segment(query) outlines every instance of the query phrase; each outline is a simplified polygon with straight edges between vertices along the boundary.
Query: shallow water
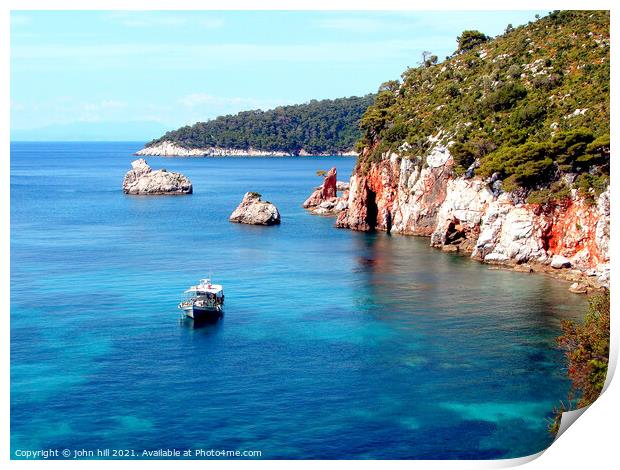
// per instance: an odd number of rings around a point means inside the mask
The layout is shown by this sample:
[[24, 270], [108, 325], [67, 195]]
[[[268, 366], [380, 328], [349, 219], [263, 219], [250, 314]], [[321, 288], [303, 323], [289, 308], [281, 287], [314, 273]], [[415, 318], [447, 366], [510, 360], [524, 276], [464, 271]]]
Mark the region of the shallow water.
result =
[[[551, 444], [547, 419], [569, 390], [562, 354], [554, 345], [561, 319], [579, 317], [585, 309], [585, 298], [567, 293], [567, 284], [542, 276], [493, 269], [464, 257], [430, 249], [427, 239], [333, 229], [334, 220], [310, 215], [299, 206], [320, 181], [314, 172], [337, 165], [341, 180], [349, 176], [355, 160], [347, 158], [288, 158], [148, 159], [149, 164], [186, 174], [194, 184], [193, 196], [127, 197], [119, 188], [139, 143], [12, 143], [11, 154], [11, 449], [125, 449], [194, 448], [262, 451], [263, 458], [503, 458], [532, 454]], [[210, 273], [226, 287], [226, 310], [222, 322], [200, 328], [180, 319], [176, 307], [182, 291]], [[257, 191], [280, 207], [282, 226], [258, 227], [228, 223], [227, 218], [247, 191]]]

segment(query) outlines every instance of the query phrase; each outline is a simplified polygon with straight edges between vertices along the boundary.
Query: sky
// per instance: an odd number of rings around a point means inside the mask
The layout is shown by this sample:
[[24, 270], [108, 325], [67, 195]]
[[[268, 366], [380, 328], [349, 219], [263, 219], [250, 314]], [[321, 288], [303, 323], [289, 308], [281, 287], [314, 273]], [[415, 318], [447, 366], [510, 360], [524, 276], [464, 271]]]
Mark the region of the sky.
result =
[[375, 91], [382, 82], [398, 78], [406, 68], [418, 66], [423, 51], [430, 51], [442, 59], [454, 52], [458, 35], [465, 29], [477, 29], [491, 36], [501, 34], [509, 23], [515, 26], [534, 20], [536, 14], [545, 15], [545, 11], [443, 12], [267, 11], [13, 11], [11, 17], [11, 140], [125, 140], [146, 141], [160, 136], [164, 131], [248, 109], [266, 109], [310, 100], [367, 94]]

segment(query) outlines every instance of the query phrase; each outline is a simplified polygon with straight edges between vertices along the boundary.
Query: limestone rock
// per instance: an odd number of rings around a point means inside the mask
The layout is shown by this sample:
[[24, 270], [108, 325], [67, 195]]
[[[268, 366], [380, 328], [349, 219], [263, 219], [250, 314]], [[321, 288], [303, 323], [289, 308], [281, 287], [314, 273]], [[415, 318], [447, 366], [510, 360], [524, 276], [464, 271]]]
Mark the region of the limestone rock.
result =
[[229, 218], [230, 222], [258, 225], [275, 225], [280, 224], [281, 220], [280, 214], [275, 205], [267, 201], [262, 201], [261, 195], [255, 192], [247, 192], [239, 205], [233, 212]]
[[144, 159], [141, 158], [132, 162], [132, 169], [127, 172], [124, 178], [123, 185], [123, 190], [126, 194], [139, 195], [168, 195], [191, 194], [193, 190], [192, 184], [190, 180], [182, 174], [168, 171], [163, 169], [153, 171]]
[[[166, 140], [158, 143], [147, 146], [135, 153], [138, 156], [163, 156], [174, 157], [178, 156], [189, 157], [209, 157], [232, 156], [238, 157], [255, 156], [271, 156], [275, 157], [288, 156], [295, 156], [295, 153], [284, 151], [271, 151], [256, 149], [251, 147], [246, 149], [232, 148], [213, 146], [201, 148], [187, 148], [174, 142]], [[322, 153], [308, 153], [302, 148], [297, 155], [302, 156], [314, 155], [333, 156], [334, 152]], [[343, 151], [334, 154], [345, 156], [355, 156], [358, 154], [353, 151]]]
[[350, 181], [350, 190], [347, 203], [349, 208], [341, 212], [338, 216], [336, 223], [336, 227], [345, 228], [362, 231], [368, 231], [374, 229], [368, 222], [368, 211], [369, 207], [367, 203], [368, 195], [367, 183], [364, 178], [359, 178], [354, 174]]
[[459, 227], [464, 236], [468, 236], [468, 232], [478, 231], [482, 218], [488, 205], [493, 199], [493, 195], [483, 182], [479, 180], [458, 179], [449, 181], [447, 187], [447, 195], [437, 214], [436, 227], [431, 237], [431, 244], [437, 246], [445, 244], [449, 236]]
[[136, 152], [136, 156], [163, 156], [174, 157], [178, 156], [189, 157], [208, 157], [231, 156], [289, 156], [291, 153], [280, 151], [265, 151], [251, 148], [247, 149], [239, 149], [219, 147], [193, 148], [187, 148], [170, 141], [164, 141], [159, 143], [146, 147]]
[[400, 158], [395, 154], [385, 154], [381, 162], [373, 164], [367, 172], [355, 174], [351, 177], [347, 209], [340, 214], [336, 226], [360, 231], [377, 230], [392, 231], [398, 233], [430, 236], [435, 231], [437, 214], [446, 196], [448, 183], [451, 179], [453, 160], [448, 150], [442, 147], [434, 150], [426, 167], [418, 157]]
[[563, 256], [559, 255], [554, 255], [552, 258], [551, 263], [551, 267], [555, 269], [569, 268], [571, 265], [571, 263], [569, 259]]
[[534, 270], [530, 265], [526, 264], [518, 264], [513, 267], [514, 271], [519, 272], [532, 273], [535, 271]]
[[484, 261], [490, 263], [504, 263], [508, 261], [509, 259], [507, 255], [500, 253], [490, 253], [484, 257]]
[[[600, 215], [595, 228], [595, 242], [601, 253], [609, 253], [610, 227], [610, 191], [609, 188], [599, 196], [597, 203], [597, 208]], [[608, 257], [601, 261], [608, 261]]]
[[429, 154], [427, 158], [427, 164], [432, 168], [444, 166], [451, 157], [450, 153], [446, 147], [440, 145], [436, 145]]
[[459, 252], [459, 247], [456, 245], [444, 245], [440, 248], [445, 252]]
[[579, 282], [575, 282], [569, 287], [569, 291], [573, 293], [580, 294], [584, 294], [588, 292], [588, 289], [586, 285], [578, 283]]

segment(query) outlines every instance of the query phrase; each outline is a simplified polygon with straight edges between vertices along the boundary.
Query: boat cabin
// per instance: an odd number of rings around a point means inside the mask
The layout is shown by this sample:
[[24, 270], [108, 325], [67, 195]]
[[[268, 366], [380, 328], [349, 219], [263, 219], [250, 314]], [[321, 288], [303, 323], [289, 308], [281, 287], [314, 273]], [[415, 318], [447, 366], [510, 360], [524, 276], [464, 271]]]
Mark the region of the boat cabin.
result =
[[199, 284], [191, 287], [184, 292], [186, 298], [180, 303], [180, 308], [201, 308], [216, 309], [220, 310], [224, 302], [224, 295], [222, 285], [211, 283], [210, 279], [201, 279]]

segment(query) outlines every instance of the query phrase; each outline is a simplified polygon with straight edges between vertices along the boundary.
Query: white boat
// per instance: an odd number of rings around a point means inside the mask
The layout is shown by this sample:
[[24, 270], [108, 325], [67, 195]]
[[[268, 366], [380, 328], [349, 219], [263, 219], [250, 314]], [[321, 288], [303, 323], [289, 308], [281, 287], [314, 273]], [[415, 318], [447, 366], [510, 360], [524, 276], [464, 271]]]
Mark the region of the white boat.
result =
[[218, 284], [212, 284], [210, 279], [206, 279], [201, 279], [199, 284], [191, 287], [184, 292], [185, 296], [184, 300], [179, 303], [178, 308], [184, 312], [186, 316], [196, 321], [205, 320], [218, 320], [223, 314], [224, 297], [223, 286]]

